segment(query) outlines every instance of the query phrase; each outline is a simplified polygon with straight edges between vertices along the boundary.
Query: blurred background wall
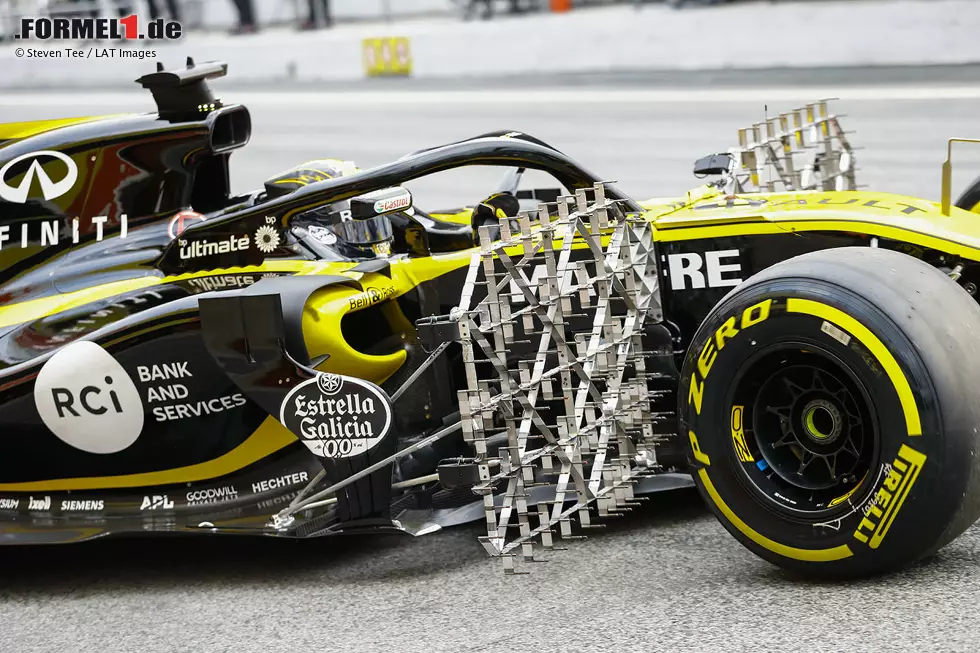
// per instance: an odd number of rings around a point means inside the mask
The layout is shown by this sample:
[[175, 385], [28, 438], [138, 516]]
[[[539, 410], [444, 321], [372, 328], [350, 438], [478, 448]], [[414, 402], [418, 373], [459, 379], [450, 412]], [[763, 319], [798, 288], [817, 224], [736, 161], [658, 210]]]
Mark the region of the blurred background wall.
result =
[[[667, 4], [677, 5], [722, 4], [752, 0], [329, 0], [330, 11], [335, 22], [378, 21], [395, 21], [432, 16], [482, 18], [486, 5], [491, 5], [495, 16], [506, 15], [516, 8], [529, 13], [548, 11], [565, 7], [572, 9], [614, 5]], [[38, 16], [95, 9], [102, 15], [115, 16], [119, 7], [145, 15], [150, 14], [147, 0], [0, 0], [0, 36], [9, 28], [10, 22], [20, 16]], [[233, 0], [175, 0], [181, 12], [181, 21], [187, 29], [202, 30], [226, 30], [237, 24], [238, 17]], [[309, 9], [308, 0], [252, 0], [257, 22], [262, 26], [283, 25], [306, 19]]]

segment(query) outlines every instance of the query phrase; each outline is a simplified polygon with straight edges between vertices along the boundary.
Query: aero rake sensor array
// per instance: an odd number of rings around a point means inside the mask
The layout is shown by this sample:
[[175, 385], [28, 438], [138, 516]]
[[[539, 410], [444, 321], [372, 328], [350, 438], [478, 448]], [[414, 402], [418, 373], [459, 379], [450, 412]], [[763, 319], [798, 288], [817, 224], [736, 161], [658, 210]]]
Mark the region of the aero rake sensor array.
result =
[[822, 100], [738, 130], [738, 146], [728, 149], [730, 165], [723, 179], [723, 189], [728, 193], [770, 192], [811, 190], [838, 191], [856, 190], [854, 151], [839, 123], [839, 116], [829, 112], [827, 100]]
[[[634, 502], [633, 483], [656, 466], [650, 383], [657, 374], [647, 373], [646, 356], [671, 354], [667, 351], [644, 352], [644, 325], [662, 320], [650, 224], [637, 215], [625, 215], [615, 202], [607, 200], [600, 182], [590, 203], [586, 188], [559, 200], [557, 220], [542, 205], [538, 211], [539, 229], [531, 230], [531, 216], [525, 213], [513, 221], [502, 221], [500, 240], [494, 241], [487, 226], [480, 229], [480, 251], [471, 262], [459, 307], [452, 314], [463, 352], [467, 389], [458, 392], [464, 439], [475, 447], [480, 483], [473, 490], [484, 497], [488, 535], [480, 539], [491, 555], [503, 557], [506, 571], [513, 572], [518, 548], [524, 561], [534, 561], [533, 544], [538, 538], [545, 548], [553, 548], [552, 527], [558, 524], [563, 538], [571, 535], [570, 517], [577, 514], [583, 527], [590, 526], [590, 505], [596, 503], [600, 517], [623, 512]], [[506, 433], [506, 445], [499, 448], [499, 467], [492, 475], [488, 439]], [[470, 307], [475, 291], [486, 298]]]

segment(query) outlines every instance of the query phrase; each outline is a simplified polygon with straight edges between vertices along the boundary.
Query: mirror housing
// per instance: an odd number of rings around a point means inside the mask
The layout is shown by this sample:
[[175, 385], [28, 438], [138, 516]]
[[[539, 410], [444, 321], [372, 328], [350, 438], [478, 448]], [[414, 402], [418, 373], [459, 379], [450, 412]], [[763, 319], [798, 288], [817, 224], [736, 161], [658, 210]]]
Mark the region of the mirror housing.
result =
[[413, 199], [411, 193], [406, 188], [394, 187], [377, 191], [350, 199], [351, 219], [356, 220], [365, 220], [384, 214], [407, 211], [413, 207]]
[[695, 162], [693, 172], [695, 176], [701, 176], [720, 175], [728, 173], [731, 169], [733, 158], [730, 153], [721, 153], [700, 158]]

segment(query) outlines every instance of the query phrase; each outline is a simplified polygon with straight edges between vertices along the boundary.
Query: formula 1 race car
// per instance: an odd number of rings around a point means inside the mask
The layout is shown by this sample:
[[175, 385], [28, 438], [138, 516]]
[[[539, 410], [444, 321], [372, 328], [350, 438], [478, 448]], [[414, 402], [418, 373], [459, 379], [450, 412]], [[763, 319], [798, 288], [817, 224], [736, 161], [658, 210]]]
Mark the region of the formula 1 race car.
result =
[[[942, 203], [855, 189], [853, 152], [824, 102], [740, 131], [739, 147], [697, 161], [694, 172], [714, 179], [683, 197], [637, 202], [552, 147], [521, 132], [498, 132], [417, 152], [367, 171], [340, 160], [312, 161], [275, 176], [254, 193], [231, 195], [228, 160], [251, 136], [249, 111], [216, 99], [206, 82], [227, 72], [224, 64], [188, 62], [187, 68], [150, 73], [138, 80], [156, 98], [156, 113], [0, 125], [0, 436], [0, 543], [66, 543], [123, 533], [226, 533], [300, 537], [379, 530], [423, 534], [468, 521], [486, 520], [484, 546], [509, 569], [595, 518], [627, 510], [641, 494], [694, 485], [731, 535], [765, 560], [810, 575], [854, 576], [898, 568], [938, 550], [974, 523], [980, 511], [978, 457], [980, 330], [980, 238], [975, 215], [950, 203], [947, 182]], [[498, 166], [507, 171], [499, 191], [473, 207], [423, 212], [403, 183], [470, 164]], [[547, 172], [561, 189], [520, 189], [525, 170]]]

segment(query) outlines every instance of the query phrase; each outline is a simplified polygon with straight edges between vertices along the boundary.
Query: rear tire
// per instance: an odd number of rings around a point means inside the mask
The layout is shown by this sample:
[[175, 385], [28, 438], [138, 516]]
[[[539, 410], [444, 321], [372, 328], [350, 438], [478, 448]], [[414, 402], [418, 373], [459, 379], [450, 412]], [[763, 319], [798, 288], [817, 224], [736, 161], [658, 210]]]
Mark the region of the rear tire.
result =
[[976, 213], [980, 213], [980, 178], [976, 178], [967, 188], [954, 203], [954, 206]]
[[709, 313], [692, 341], [682, 369], [679, 402], [681, 434], [689, 444], [695, 482], [713, 512], [732, 535], [753, 552], [776, 565], [808, 575], [854, 577], [898, 569], [940, 549], [980, 517], [980, 465], [978, 461], [980, 413], [980, 305], [941, 271], [902, 253], [874, 248], [840, 248], [805, 254], [770, 267], [733, 290]]

